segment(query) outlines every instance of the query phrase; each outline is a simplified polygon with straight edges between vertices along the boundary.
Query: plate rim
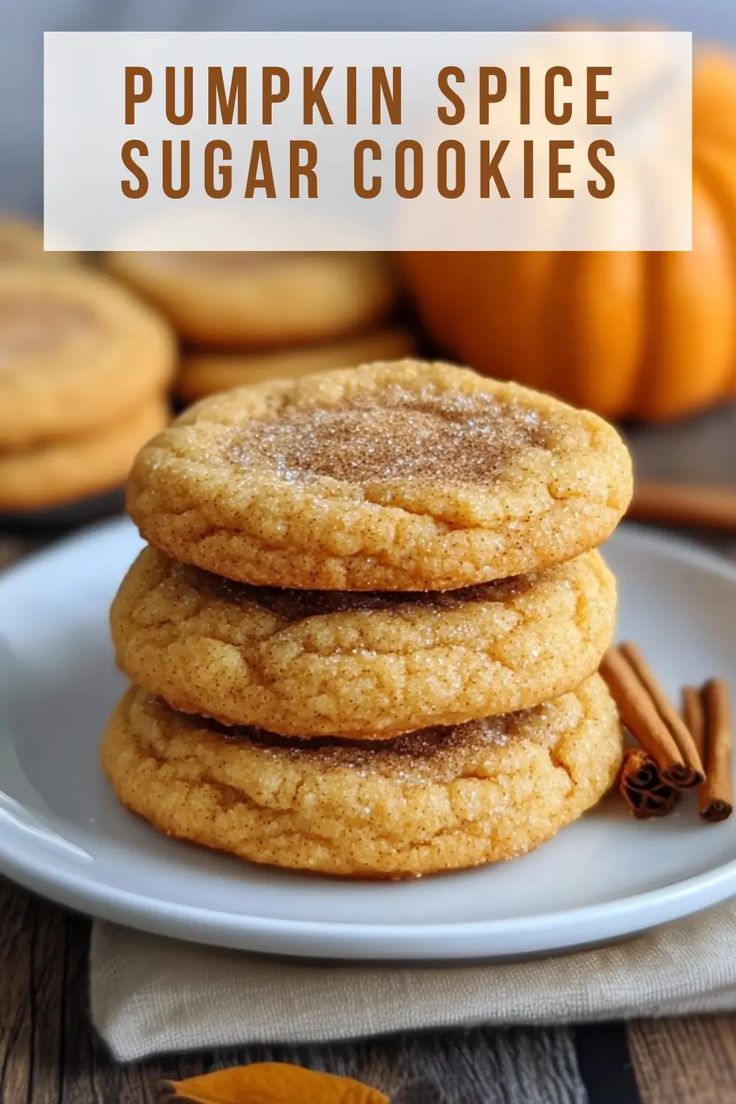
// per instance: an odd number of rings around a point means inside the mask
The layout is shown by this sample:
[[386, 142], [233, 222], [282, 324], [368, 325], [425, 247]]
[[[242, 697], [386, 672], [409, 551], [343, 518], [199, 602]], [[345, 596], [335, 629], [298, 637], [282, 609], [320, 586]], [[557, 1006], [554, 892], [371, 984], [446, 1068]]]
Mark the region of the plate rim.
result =
[[[592, 940], [616, 939], [687, 916], [736, 895], [736, 858], [671, 884], [603, 902], [511, 918], [399, 925], [268, 917], [230, 913], [204, 906], [174, 902], [102, 883], [93, 877], [51, 862], [38, 842], [36, 853], [18, 855], [11, 842], [12, 831], [0, 833], [0, 871], [17, 883], [59, 903], [104, 919], [152, 933], [212, 945], [305, 957], [362, 958], [375, 961], [436, 959], [440, 943], [442, 959], [492, 958], [572, 949]], [[617, 530], [618, 539], [725, 579], [736, 587], [736, 564], [691, 540], [627, 522]], [[124, 516], [90, 525], [32, 554], [1, 573], [0, 594], [17, 577], [79, 544], [98, 538], [110, 538], [132, 525]], [[24, 834], [22, 824], [15, 823], [16, 830]], [[580, 939], [580, 929], [586, 929], [586, 939]]]

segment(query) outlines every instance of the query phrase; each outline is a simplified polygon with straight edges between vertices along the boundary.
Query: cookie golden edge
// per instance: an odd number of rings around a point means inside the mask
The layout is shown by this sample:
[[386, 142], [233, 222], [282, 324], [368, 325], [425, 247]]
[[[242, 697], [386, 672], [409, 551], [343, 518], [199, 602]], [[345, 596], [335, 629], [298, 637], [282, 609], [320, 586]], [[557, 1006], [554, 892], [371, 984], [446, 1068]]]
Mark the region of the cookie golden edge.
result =
[[269, 348], [333, 338], [379, 323], [388, 313], [397, 296], [396, 277], [387, 257], [372, 253], [344, 253], [288, 254], [271, 258], [266, 266], [244, 264], [243, 268], [199, 269], [176, 263], [176, 255], [165, 266], [160, 255], [128, 252], [108, 255], [105, 261], [108, 271], [134, 289], [164, 314], [180, 335], [196, 346], [225, 349], [238, 347]]
[[597, 550], [542, 572], [501, 599], [463, 592], [446, 604], [416, 603], [401, 595], [377, 608], [308, 614], [293, 620], [258, 602], [258, 588], [239, 587], [171, 560], [149, 547], [132, 564], [111, 607], [111, 628], [118, 664], [130, 680], [182, 712], [211, 716], [225, 725], [251, 725], [282, 735], [306, 738], [338, 734], [364, 739], [387, 739], [416, 728], [463, 723], [474, 718], [524, 709], [572, 690], [596, 670], [615, 630], [616, 580]]
[[102, 768], [121, 802], [166, 835], [236, 855], [245, 861], [295, 870], [357, 878], [404, 878], [467, 868], [521, 856], [546, 841], [598, 802], [612, 785], [621, 763], [622, 733], [614, 705], [600, 677], [595, 675], [576, 691], [511, 719], [515, 728], [504, 742], [462, 748], [447, 757], [407, 758], [380, 747], [367, 753], [374, 765], [366, 765], [364, 752], [358, 766], [332, 749], [290, 749], [243, 740], [228, 740], [199, 721], [176, 713], [138, 689], [130, 689], [112, 714], [101, 747]]
[[165, 398], [157, 395], [148, 398], [138, 407], [111, 426], [102, 426], [92, 432], [60, 439], [33, 449], [11, 452], [0, 452], [0, 511], [20, 513], [62, 505], [122, 486], [137, 452], [143, 444], [164, 427], [170, 419], [170, 411]]
[[[602, 543], [611, 534], [630, 502], [633, 482], [630, 453], [612, 425], [590, 412], [576, 410], [547, 395], [440, 362], [401, 360], [315, 374], [296, 381], [277, 381], [216, 395], [193, 406], [139, 454], [128, 485], [128, 510], [144, 538], [173, 558], [232, 579], [255, 584], [330, 590], [438, 590], [456, 588], [529, 572], [566, 561]], [[358, 388], [378, 390], [397, 383], [404, 387], [429, 386], [443, 391], [484, 392], [558, 420], [577, 444], [562, 440], [531, 476], [524, 469], [524, 455], [503, 481], [496, 478], [487, 490], [427, 482], [423, 508], [414, 500], [411, 509], [381, 499], [401, 494], [401, 485], [361, 485], [324, 478], [290, 482], [267, 470], [246, 472], [214, 459], [238, 424], [284, 402], [319, 400], [331, 405]]]

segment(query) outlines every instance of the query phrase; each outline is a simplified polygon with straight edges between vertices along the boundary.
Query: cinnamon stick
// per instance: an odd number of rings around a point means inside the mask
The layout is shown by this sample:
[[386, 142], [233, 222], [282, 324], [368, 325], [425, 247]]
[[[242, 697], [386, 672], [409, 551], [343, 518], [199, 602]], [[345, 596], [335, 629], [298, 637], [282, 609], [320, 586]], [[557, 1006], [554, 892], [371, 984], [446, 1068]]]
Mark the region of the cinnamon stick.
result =
[[669, 773], [667, 780], [679, 788], [690, 788], [698, 785], [703, 781], [705, 773], [699, 750], [688, 727], [679, 713], [662, 688], [640, 651], [633, 643], [626, 642], [620, 645], [621, 652], [650, 696], [657, 711], [677, 746], [685, 765], [684, 772], [676, 764]]
[[706, 765], [706, 778], [699, 795], [700, 815], [709, 822], [720, 821], [730, 816], [733, 810], [732, 754], [733, 732], [728, 684], [723, 679], [710, 679], [702, 689], [702, 698], [705, 723]]
[[619, 788], [632, 814], [638, 819], [663, 816], [670, 812], [679, 799], [679, 791], [663, 781], [652, 758], [641, 748], [629, 748], [625, 754], [619, 778]]
[[628, 511], [628, 517], [645, 521], [690, 527], [701, 527], [728, 532], [736, 532], [736, 488], [713, 485], [697, 485], [650, 481], [642, 481], [635, 486], [633, 498]]
[[680, 788], [690, 776], [690, 771], [676, 742], [660, 714], [651, 696], [627, 658], [619, 648], [609, 648], [602, 662], [600, 673], [606, 682], [619, 710], [622, 721], [653, 760], [664, 783]]
[[684, 722], [687, 726], [700, 757], [702, 763], [705, 764], [706, 753], [705, 748], [705, 718], [701, 690], [691, 686], [685, 686], [682, 691], [682, 714]]

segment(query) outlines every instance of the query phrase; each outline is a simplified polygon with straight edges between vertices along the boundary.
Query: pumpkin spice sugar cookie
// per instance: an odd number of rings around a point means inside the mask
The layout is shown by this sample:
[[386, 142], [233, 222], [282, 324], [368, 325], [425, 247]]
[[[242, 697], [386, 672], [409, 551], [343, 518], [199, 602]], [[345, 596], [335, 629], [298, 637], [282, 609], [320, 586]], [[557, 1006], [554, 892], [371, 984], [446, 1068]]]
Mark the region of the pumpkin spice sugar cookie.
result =
[[128, 507], [144, 538], [173, 558], [235, 580], [261, 585], [333, 590], [444, 590], [531, 572], [567, 560], [599, 544], [611, 533], [630, 500], [632, 478], [629, 454], [615, 430], [598, 417], [512, 383], [501, 383], [447, 364], [405, 360], [256, 385], [215, 396], [192, 407], [140, 452], [129, 482]]
[[396, 284], [387, 258], [377, 253], [193, 252], [125, 253], [110, 254], [107, 263], [110, 270], [140, 292], [169, 319], [179, 334], [191, 342], [213, 348], [269, 347], [320, 340], [370, 326], [385, 316], [396, 297]]
[[166, 324], [149, 309], [107, 277], [75, 268], [46, 268], [12, 264], [0, 267], [0, 451], [24, 449], [71, 435], [100, 429], [132, 414], [149, 397], [163, 389], [173, 373], [175, 350], [172, 336]]
[[253, 862], [343, 876], [385, 878], [412, 877], [514, 858], [541, 844], [597, 802], [610, 787], [620, 766], [622, 737], [616, 709], [600, 677], [595, 675], [577, 690], [531, 710], [450, 727], [428, 729], [379, 744], [332, 740], [305, 745], [252, 729], [226, 730], [212, 722], [179, 714], [141, 690], [129, 690], [111, 717], [102, 745], [102, 766], [121, 802], [168, 835], [227, 852]]
[[173, 709], [210, 716], [225, 724], [248, 724], [284, 735], [307, 738], [336, 734], [377, 740], [431, 725], [446, 725], [535, 705], [576, 687], [596, 670], [613, 634], [616, 604], [614, 579], [597, 551], [537, 574], [440, 593], [348, 593], [287, 590], [240, 585], [176, 562], [148, 547], [132, 565], [112, 606], [111, 624], [119, 665], [134, 683], [163, 698]]

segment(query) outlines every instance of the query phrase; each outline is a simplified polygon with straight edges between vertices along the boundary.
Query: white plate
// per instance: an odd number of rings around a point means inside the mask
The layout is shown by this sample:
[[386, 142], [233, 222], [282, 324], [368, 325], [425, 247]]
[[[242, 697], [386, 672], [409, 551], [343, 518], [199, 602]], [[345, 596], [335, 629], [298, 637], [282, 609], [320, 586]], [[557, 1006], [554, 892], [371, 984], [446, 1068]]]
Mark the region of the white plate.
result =
[[[17, 881], [64, 904], [140, 929], [207, 943], [284, 954], [339, 958], [448, 960], [552, 952], [627, 935], [696, 911], [736, 893], [736, 817], [717, 825], [704, 825], [690, 800], [664, 821], [634, 822], [614, 797], [532, 854], [511, 863], [406, 883], [357, 883], [263, 869], [164, 838], [119, 806], [98, 769], [96, 748], [105, 719], [124, 683], [114, 670], [107, 626], [108, 603], [140, 543], [130, 524], [117, 519], [64, 542], [0, 576], [0, 869]], [[607, 556], [621, 583], [620, 633], [641, 643], [670, 689], [719, 673], [736, 684], [736, 567], [689, 546], [624, 527], [608, 545]]]

